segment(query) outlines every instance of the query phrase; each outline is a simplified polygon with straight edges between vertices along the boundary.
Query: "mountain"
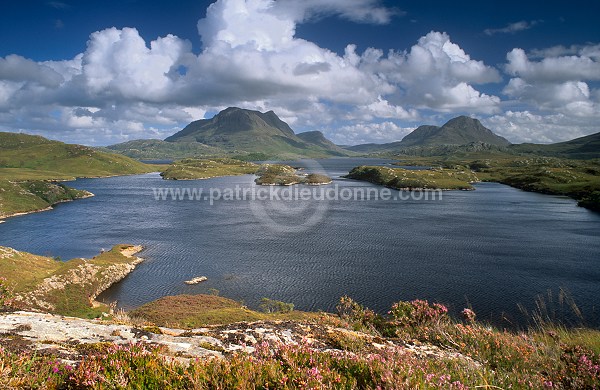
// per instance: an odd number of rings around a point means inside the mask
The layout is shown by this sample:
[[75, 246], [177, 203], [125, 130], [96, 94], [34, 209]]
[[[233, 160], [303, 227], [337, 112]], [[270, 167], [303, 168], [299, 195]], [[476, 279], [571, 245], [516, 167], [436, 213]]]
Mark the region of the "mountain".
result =
[[397, 153], [409, 149], [413, 155], [416, 149], [423, 148], [427, 148], [430, 152], [433, 150], [440, 150], [453, 149], [461, 145], [489, 145], [493, 147], [506, 147], [510, 145], [509, 141], [495, 134], [490, 130], [486, 128], [476, 119], [464, 116], [460, 116], [452, 119], [442, 126], [424, 125], [420, 126], [406, 136], [400, 141], [383, 144], [364, 144], [347, 147], [346, 149], [352, 151], [362, 153]]
[[361, 144], [352, 146], [347, 146], [343, 148], [354, 152], [366, 154], [371, 153], [377, 153], [384, 152], [401, 148], [400, 141], [396, 141], [396, 142], [380, 144], [374, 143]]
[[289, 125], [280, 119], [272, 110], [265, 113], [233, 107], [229, 107], [211, 118], [194, 121], [177, 133], [165, 139], [166, 142], [179, 143], [199, 143], [220, 149], [230, 153], [259, 153], [282, 158], [303, 156], [314, 157], [341, 156], [350, 154], [327, 140], [314, 135], [303, 136], [305, 139], [296, 135]]
[[505, 147], [511, 144], [504, 138], [497, 135], [485, 127], [476, 119], [464, 116], [460, 116], [450, 120], [441, 127], [433, 126], [421, 126], [403, 138], [400, 144], [401, 147], [418, 146], [451, 145], [462, 145], [474, 142], [481, 142], [486, 144]]
[[340, 156], [346, 156], [348, 155], [347, 151], [332, 142], [326, 138], [322, 132], [318, 131], [311, 131], [307, 132], [299, 133], [298, 132], [297, 137], [309, 144], [310, 144], [322, 147], [324, 149], [331, 150], [332, 153], [336, 153]]
[[509, 148], [519, 153], [527, 153], [555, 157], [560, 157], [578, 159], [587, 159], [600, 158], [600, 132], [594, 134], [574, 139], [569, 141], [552, 144], [533, 144], [529, 143], [514, 145]]

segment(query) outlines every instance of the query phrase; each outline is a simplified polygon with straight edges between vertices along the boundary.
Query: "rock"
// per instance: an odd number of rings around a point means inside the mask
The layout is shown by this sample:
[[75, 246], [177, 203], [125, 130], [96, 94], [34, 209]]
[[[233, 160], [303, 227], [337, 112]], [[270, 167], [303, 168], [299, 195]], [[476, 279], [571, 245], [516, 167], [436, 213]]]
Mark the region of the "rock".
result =
[[191, 285], [197, 284], [201, 282], [206, 281], [208, 278], [205, 276], [200, 276], [198, 277], [194, 277], [193, 279], [185, 281], [186, 284]]

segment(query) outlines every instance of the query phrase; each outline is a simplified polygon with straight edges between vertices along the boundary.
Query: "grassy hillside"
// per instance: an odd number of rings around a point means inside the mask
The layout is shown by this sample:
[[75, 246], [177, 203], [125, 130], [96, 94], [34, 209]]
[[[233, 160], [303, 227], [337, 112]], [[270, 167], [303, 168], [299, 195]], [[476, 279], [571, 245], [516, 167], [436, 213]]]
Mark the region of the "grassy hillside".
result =
[[221, 296], [198, 294], [200, 295], [187, 295], [167, 296], [143, 305], [129, 313], [132, 318], [140, 318], [160, 326], [166, 326], [184, 328], [196, 328], [209, 325], [223, 325], [243, 321], [278, 320], [303, 320], [316, 319], [319, 314], [295, 311], [272, 313], [268, 313], [251, 310], [236, 301]]
[[[597, 389], [600, 384], [600, 331], [584, 328], [568, 329], [546, 321], [528, 329], [517, 332], [496, 329], [476, 319], [476, 313], [469, 309], [462, 310], [463, 319], [451, 318], [445, 305], [421, 300], [395, 302], [386, 315], [379, 315], [344, 296], [338, 304], [338, 315], [314, 315], [312, 319], [239, 323], [190, 329], [206, 322], [192, 321], [186, 332], [172, 338], [173, 330], [149, 326], [129, 329], [148, 338], [170, 340], [158, 345], [146, 341], [138, 343], [96, 342], [76, 345], [76, 352], [65, 354], [75, 342], [67, 342], [59, 349], [39, 351], [13, 333], [26, 333], [27, 329], [18, 328], [3, 336], [5, 341], [0, 350], [1, 388], [84, 389], [295, 389]], [[240, 305], [221, 298], [183, 296], [166, 298], [155, 310], [188, 311], [190, 316], [236, 307], [240, 311]], [[174, 347], [195, 345], [200, 341], [201, 348], [224, 353], [217, 359], [214, 354], [195, 355], [186, 354], [185, 349], [165, 348], [167, 343]], [[122, 330], [114, 330], [115, 337], [120, 337]], [[68, 360], [77, 358], [77, 365]]]
[[110, 152], [117, 153], [136, 159], [177, 159], [197, 157], [209, 157], [222, 156], [228, 153], [219, 148], [196, 142], [168, 142], [160, 140], [151, 139], [147, 140], [135, 140], [109, 146], [103, 149]]
[[40, 310], [59, 314], [93, 318], [98, 316], [104, 311], [108, 311], [106, 305], [98, 304], [92, 300], [112, 284], [128, 274], [141, 260], [133, 255], [142, 248], [129, 245], [119, 245], [89, 260], [83, 259], [74, 259], [64, 262], [57, 259], [32, 254], [5, 247], [0, 247], [0, 274], [4, 279], [3, 284], [9, 287], [15, 296], [15, 307], [27, 310]]
[[232, 176], [255, 173], [259, 166], [256, 164], [228, 158], [216, 158], [214, 159], [185, 159], [174, 162], [165, 170], [161, 173], [162, 179], [179, 180], [189, 180], [204, 179], [225, 176]]
[[24, 169], [26, 174], [32, 170], [41, 171], [49, 175], [46, 179], [62, 179], [66, 177], [97, 177], [115, 175], [145, 173], [155, 169], [151, 166], [144, 164], [121, 155], [101, 152], [87, 146], [67, 144], [61, 142], [48, 140], [42, 137], [22, 134], [0, 132], [0, 179], [5, 177], [5, 173], [14, 177], [14, 169]]
[[346, 177], [352, 179], [367, 181], [376, 184], [399, 190], [414, 190], [431, 189], [454, 190], [472, 190], [473, 186], [469, 183], [478, 181], [478, 177], [469, 170], [457, 169], [444, 169], [440, 168], [429, 170], [408, 170], [400, 168], [393, 168], [377, 166], [360, 166], [352, 169]]
[[431, 157], [413, 156], [396, 156], [398, 165], [432, 166], [449, 169], [474, 171], [478, 178], [483, 181], [498, 182], [528, 191], [550, 194], [568, 196], [578, 201], [579, 205], [595, 211], [600, 211], [600, 160], [580, 160], [535, 156], [520, 156], [501, 153], [493, 154], [485, 152], [474, 152], [461, 155], [451, 155]]
[[516, 145], [512, 145], [510, 149], [518, 153], [533, 154], [547, 156], [570, 158], [577, 159], [596, 159], [600, 158], [600, 133], [596, 133], [591, 135], [578, 138], [564, 142], [552, 144], [531, 144], [529, 143]]
[[14, 182], [7, 180], [0, 180], [0, 219], [6, 217], [17, 214], [30, 212], [36, 210], [44, 210], [58, 203], [93, 196], [90, 192], [73, 189], [59, 183], [55, 183], [38, 180], [32, 181]]
[[42, 137], [22, 134], [0, 132], [0, 219], [14, 214], [43, 210], [57, 203], [90, 196], [88, 192], [75, 190], [60, 184], [48, 182], [59, 180], [70, 180], [80, 177], [99, 177], [117, 175], [145, 173], [157, 170], [154, 166], [141, 163], [124, 156], [102, 152], [80, 145], [72, 145], [46, 139]]

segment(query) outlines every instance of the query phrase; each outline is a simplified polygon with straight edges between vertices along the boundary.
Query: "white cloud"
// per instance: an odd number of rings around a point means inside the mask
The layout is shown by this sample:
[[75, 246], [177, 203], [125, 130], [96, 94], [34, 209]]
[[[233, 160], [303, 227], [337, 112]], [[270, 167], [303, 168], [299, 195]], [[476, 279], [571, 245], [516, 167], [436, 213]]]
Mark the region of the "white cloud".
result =
[[578, 80], [600, 80], [600, 62], [593, 57], [585, 54], [579, 55], [552, 57], [546, 57], [539, 61], [530, 61], [527, 55], [523, 49], [516, 48], [507, 54], [507, 61], [506, 70], [508, 74], [526, 79], [532, 81], [559, 82]]
[[401, 15], [405, 14], [401, 10], [387, 8], [379, 5], [379, 0], [305, 0], [301, 1], [295, 0], [279, 0], [274, 3], [275, 11], [280, 14], [284, 14], [293, 17], [296, 22], [301, 22], [330, 15], [337, 15], [341, 17], [355, 22], [383, 24], [389, 23], [391, 19], [394, 15]]
[[506, 26], [502, 28], [495, 28], [497, 29], [491, 28], [485, 29], [484, 32], [487, 35], [492, 35], [500, 33], [503, 34], [509, 33], [514, 34], [514, 33], [530, 29], [536, 25], [541, 22], [537, 20], [531, 21], [522, 21], [511, 23]]
[[566, 115], [561, 113], [545, 114], [538, 114], [528, 111], [509, 111], [502, 114], [483, 119], [482, 122], [485, 126], [514, 143], [521, 143], [525, 142], [536, 143], [550, 143], [566, 141], [571, 139], [598, 132], [597, 121], [590, 121], [588, 117], [578, 117]]
[[[448, 117], [455, 114], [492, 115], [503, 130], [511, 128], [505, 123], [522, 123], [519, 128], [527, 134], [524, 119], [516, 120], [516, 113], [527, 113], [553, 123], [587, 123], [598, 118], [599, 93], [593, 82], [599, 80], [600, 44], [542, 49], [528, 55], [521, 48], [510, 51], [504, 71], [512, 77], [502, 92], [514, 101], [508, 103], [485, 91], [483, 85], [503, 81], [497, 69], [473, 58], [445, 33], [432, 31], [419, 39], [412, 47], [386, 52], [372, 47], [358, 53], [356, 45], [349, 43], [343, 56], [296, 36], [297, 25], [325, 17], [333, 16], [360, 23], [388, 23], [400, 11], [383, 6], [381, 0], [219, 0], [211, 5], [197, 26], [204, 46], [201, 53], [193, 53], [189, 42], [171, 34], [146, 42], [135, 28], [108, 28], [91, 34], [84, 51], [72, 59], [38, 62], [15, 55], [0, 58], [0, 128], [41, 133], [75, 142], [104, 144], [136, 138], [164, 138], [191, 121], [231, 105], [264, 111], [273, 110], [298, 131], [325, 129], [340, 143], [396, 141], [417, 125], [424, 113]], [[541, 110], [553, 110], [570, 120], [558, 121]], [[505, 104], [518, 105], [504, 115], [500, 111]], [[545, 140], [552, 137], [543, 132], [531, 132]], [[556, 128], [548, 125], [545, 132]], [[521, 139], [513, 133], [513, 141]]]
[[[487, 95], [476, 90], [472, 84], [481, 84], [501, 81], [500, 75], [496, 69], [486, 65], [481, 61], [474, 60], [457, 45], [451, 41], [447, 34], [433, 31], [420, 38], [417, 44], [412, 47], [409, 52], [391, 52], [386, 59], [380, 59], [382, 52], [367, 51], [361, 59], [365, 64], [365, 68], [372, 68], [386, 75], [387, 79], [397, 83], [401, 90], [396, 96], [396, 101], [420, 108], [428, 108], [442, 111], [465, 110], [472, 112], [492, 113], [497, 111], [500, 100], [497, 96]], [[354, 58], [351, 46], [347, 51], [347, 56]]]
[[412, 127], [402, 127], [390, 121], [386, 121], [379, 123], [361, 123], [350, 125], [341, 126], [336, 129], [325, 131], [326, 135], [335, 143], [341, 145], [351, 145], [367, 143], [386, 143], [398, 141], [415, 129]]
[[557, 57], [571, 55], [579, 55], [592, 58], [596, 60], [600, 60], [600, 44], [593, 45], [572, 45], [567, 47], [562, 45], [559, 45], [548, 48], [531, 50], [529, 57], [534, 58]]
[[[535, 56], [548, 55], [538, 60], [531, 60], [523, 49], [514, 49], [507, 54], [506, 72], [513, 76], [503, 90], [505, 94], [540, 111], [548, 111], [562, 114], [569, 118], [586, 118], [590, 121], [597, 121], [600, 117], [600, 102], [597, 91], [590, 87], [590, 82], [600, 81], [600, 63], [597, 56], [600, 45], [586, 45], [588, 46], [555, 47], [545, 50], [537, 50]], [[552, 123], [556, 123], [556, 119], [552, 119]], [[572, 55], [563, 55], [570, 52]], [[543, 118], [555, 118], [545, 116]]]
[[144, 101], [164, 101], [166, 96], [170, 93], [172, 86], [172, 81], [168, 74], [172, 68], [185, 53], [189, 53], [191, 49], [191, 44], [171, 35], [151, 41], [149, 49], [135, 28], [126, 28], [119, 30], [115, 28], [110, 28], [102, 31], [93, 33], [88, 42], [88, 47], [82, 58], [82, 74], [86, 89], [93, 95], [99, 95], [129, 99], [138, 99]]
[[39, 64], [33, 61], [17, 55], [9, 55], [4, 58], [0, 57], [0, 80], [21, 82], [28, 82], [35, 83], [47, 87], [58, 87], [64, 80], [63, 76], [51, 68], [43, 64]]

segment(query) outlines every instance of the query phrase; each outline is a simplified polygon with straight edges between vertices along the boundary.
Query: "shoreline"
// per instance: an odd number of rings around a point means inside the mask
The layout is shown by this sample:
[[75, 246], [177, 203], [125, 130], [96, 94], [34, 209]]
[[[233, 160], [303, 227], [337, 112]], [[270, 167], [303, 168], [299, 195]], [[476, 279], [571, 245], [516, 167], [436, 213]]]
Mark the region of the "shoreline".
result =
[[26, 215], [43, 212], [53, 210], [55, 206], [59, 204], [64, 203], [72, 202], [78, 200], [90, 198], [96, 195], [86, 190], [80, 190], [88, 193], [84, 196], [73, 199], [67, 199], [58, 201], [45, 208], [22, 212], [19, 212], [11, 214], [0, 216], [0, 223], [4, 223], [6, 219], [14, 217]]

